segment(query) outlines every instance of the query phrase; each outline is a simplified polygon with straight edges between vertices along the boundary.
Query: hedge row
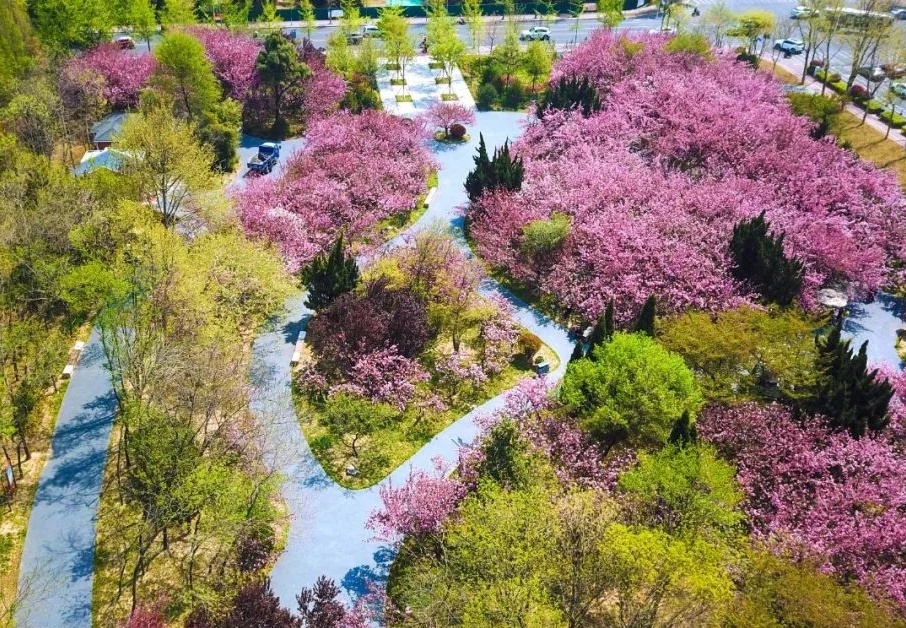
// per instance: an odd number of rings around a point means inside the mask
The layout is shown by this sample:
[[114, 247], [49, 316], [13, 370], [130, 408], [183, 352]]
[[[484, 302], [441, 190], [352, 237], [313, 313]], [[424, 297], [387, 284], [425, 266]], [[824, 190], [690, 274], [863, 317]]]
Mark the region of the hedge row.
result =
[[867, 98], [868, 93], [866, 89], [859, 85], [854, 85], [847, 91], [846, 82], [841, 80], [840, 74], [834, 73], [829, 73], [823, 69], [818, 68], [809, 73], [817, 80], [824, 83], [836, 93], [850, 96], [855, 105], [866, 110], [871, 114], [878, 115], [882, 121], [897, 129], [903, 128], [906, 124], [906, 117], [890, 112], [885, 104], [880, 101]]

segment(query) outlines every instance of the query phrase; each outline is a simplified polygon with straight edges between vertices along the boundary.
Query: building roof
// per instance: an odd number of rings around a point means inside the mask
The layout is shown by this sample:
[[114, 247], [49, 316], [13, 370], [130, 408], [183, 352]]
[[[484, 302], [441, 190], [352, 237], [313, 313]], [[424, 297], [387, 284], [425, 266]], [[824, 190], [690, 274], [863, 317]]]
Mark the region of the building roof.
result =
[[119, 172], [119, 171], [126, 156], [123, 152], [107, 148], [109, 149], [99, 150], [87, 151], [83, 157], [80, 163], [73, 171], [74, 176], [82, 176], [101, 168], [105, 168], [113, 172]]
[[91, 127], [92, 141], [96, 143], [101, 142], [112, 142], [121, 129], [129, 114], [122, 112], [117, 112], [108, 115], [96, 123]]

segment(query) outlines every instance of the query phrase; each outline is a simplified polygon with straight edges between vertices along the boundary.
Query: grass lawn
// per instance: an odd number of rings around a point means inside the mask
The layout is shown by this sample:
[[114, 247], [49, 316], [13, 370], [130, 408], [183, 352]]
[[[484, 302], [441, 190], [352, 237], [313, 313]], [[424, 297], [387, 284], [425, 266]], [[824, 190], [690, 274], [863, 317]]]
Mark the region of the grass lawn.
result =
[[[350, 447], [321, 426], [318, 420], [319, 408], [294, 388], [293, 396], [302, 429], [315, 456], [330, 478], [342, 486], [354, 489], [365, 488], [379, 482], [407, 460], [438, 433], [482, 403], [512, 388], [521, 380], [534, 374], [533, 366], [523, 361], [515, 359], [506, 369], [469, 397], [456, 399], [445, 412], [421, 411], [415, 408], [408, 408], [388, 427], [367, 438], [360, 438], [356, 445], [359, 452], [358, 459], [353, 456]], [[558, 367], [559, 361], [555, 353], [544, 344], [537, 355], [549, 362], [551, 371]], [[357, 476], [351, 477], [345, 473], [348, 465], [356, 466]], [[426, 382], [419, 387], [431, 386]]]
[[[884, 133], [866, 124], [861, 124], [861, 117], [845, 110], [837, 114], [835, 130], [841, 140], [849, 143], [854, 151], [863, 159], [879, 167], [893, 170], [903, 188], [906, 189], [906, 149], [889, 139], [885, 139]], [[773, 75], [784, 84], [799, 84], [799, 77], [778, 66]], [[762, 66], [766, 71], [770, 72], [770, 63]], [[895, 129], [891, 129], [890, 136], [901, 132]], [[829, 88], [826, 93], [834, 94]]]
[[[861, 118], [847, 111], [843, 111], [837, 116], [840, 138], [850, 143], [853, 149], [861, 158], [882, 168], [890, 169], [894, 171], [902, 187], [906, 188], [906, 149], [892, 141], [884, 138], [884, 133], [868, 125], [861, 124]], [[891, 128], [891, 135], [901, 132]]]

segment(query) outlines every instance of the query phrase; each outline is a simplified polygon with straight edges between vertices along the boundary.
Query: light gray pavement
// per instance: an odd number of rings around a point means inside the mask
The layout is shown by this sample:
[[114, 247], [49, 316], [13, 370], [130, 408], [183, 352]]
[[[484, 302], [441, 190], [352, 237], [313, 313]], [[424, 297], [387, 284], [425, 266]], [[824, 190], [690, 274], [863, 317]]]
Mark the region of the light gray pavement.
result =
[[903, 369], [903, 364], [896, 351], [895, 346], [897, 330], [904, 327], [904, 320], [906, 320], [906, 301], [881, 292], [873, 301], [866, 303], [856, 303], [851, 305], [843, 326], [844, 334], [850, 338], [853, 349], [858, 350], [862, 343], [868, 341], [867, 354], [870, 363], [877, 365], [885, 364], [896, 369]]
[[[391, 114], [410, 117], [423, 113], [433, 104], [442, 102], [442, 95], [452, 92], [457, 98], [454, 102], [471, 109], [475, 109], [475, 102], [459, 69], [455, 68], [452, 73], [452, 80], [450, 86], [445, 83], [437, 84], [435, 78], [444, 76], [442, 70], [434, 70], [430, 68], [430, 59], [427, 55], [419, 54], [406, 66], [405, 77], [406, 84], [399, 86], [391, 84], [391, 80], [398, 77], [398, 72], [386, 70], [386, 61], [382, 59], [376, 78], [384, 110]], [[412, 102], [396, 102], [397, 95], [407, 95], [412, 98]]]
[[90, 628], [96, 518], [110, 433], [116, 407], [109, 374], [104, 367], [104, 357], [98, 333], [94, 330], [88, 341], [66, 391], [57, 419], [50, 458], [44, 466], [32, 508], [20, 566], [19, 591], [26, 598], [16, 612], [17, 628]]
[[[347, 490], [333, 483], [314, 458], [298, 426], [292, 402], [289, 360], [297, 337], [302, 333], [309, 314], [302, 304], [302, 296], [297, 296], [288, 303], [287, 314], [272, 331], [260, 337], [254, 345], [253, 381], [260, 397], [253, 408], [270, 430], [270, 451], [280, 450], [280, 465], [288, 478], [283, 492], [292, 513], [288, 542], [271, 575], [273, 589], [285, 607], [295, 608], [295, 596], [302, 586], [311, 586], [321, 574], [333, 579], [353, 598], [365, 592], [368, 582], [383, 583], [394, 554], [390, 548], [374, 539], [364, 525], [370, 513], [380, 505], [379, 487], [391, 483], [398, 486], [404, 482], [412, 469], [431, 470], [436, 455], [455, 462], [459, 443], [472, 441], [477, 433], [476, 417], [502, 408], [504, 395], [496, 397], [476, 408], [440, 433], [378, 485], [362, 490]], [[390, 242], [387, 247], [397, 246], [409, 235], [427, 226], [440, 225], [453, 229], [463, 246], [461, 208], [467, 201], [462, 184], [471, 166], [479, 131], [483, 133], [489, 149], [519, 135], [522, 115], [513, 113], [479, 113], [470, 143], [456, 146], [437, 144], [435, 153], [441, 167], [437, 192], [425, 215], [406, 233]], [[499, 292], [514, 305], [516, 317], [522, 325], [533, 331], [560, 356], [561, 366], [549, 376], [553, 380], [561, 378], [573, 346], [565, 331], [489, 281], [482, 288], [487, 292]]]

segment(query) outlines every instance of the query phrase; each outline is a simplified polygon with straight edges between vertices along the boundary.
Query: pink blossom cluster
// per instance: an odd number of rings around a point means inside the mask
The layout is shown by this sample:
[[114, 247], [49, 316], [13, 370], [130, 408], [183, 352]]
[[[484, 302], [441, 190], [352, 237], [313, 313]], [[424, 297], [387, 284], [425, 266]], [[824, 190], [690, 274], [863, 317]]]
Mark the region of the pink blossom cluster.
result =
[[121, 49], [113, 43], [104, 43], [76, 56], [67, 61], [63, 70], [73, 75], [89, 72], [99, 75], [103, 80], [103, 96], [109, 106], [115, 110], [123, 110], [137, 106], [140, 90], [146, 86], [156, 66], [156, 61], [150, 53], [134, 54]]
[[368, 111], [358, 115], [341, 112], [317, 121], [308, 128], [309, 144], [289, 158], [281, 177], [263, 177], [251, 182], [238, 193], [237, 202], [241, 222], [247, 234], [268, 240], [275, 243], [291, 271], [295, 270], [328, 248], [342, 230], [349, 241], [369, 236], [378, 221], [413, 209], [419, 197], [426, 192], [427, 177], [435, 165], [429, 153], [420, 140], [418, 130], [405, 120], [378, 111]]
[[[663, 51], [663, 38], [647, 37], [631, 40], [622, 35], [601, 30], [556, 65], [555, 76], [589, 76], [604, 102], [603, 110], [585, 119], [579, 112], [555, 112], [529, 125], [514, 149], [525, 161], [525, 179], [521, 192], [490, 194], [469, 210], [470, 230], [481, 255], [516, 278], [555, 296], [564, 307], [596, 320], [612, 297], [622, 318], [634, 316], [647, 296], [655, 294], [664, 309], [677, 312], [690, 308], [719, 310], [751, 298], [731, 277], [728, 247], [734, 224], [764, 211], [774, 230], [786, 233], [785, 252], [806, 264], [802, 303], [812, 305], [815, 291], [830, 279], [848, 281], [854, 293], [875, 291], [891, 277], [892, 261], [906, 258], [906, 202], [893, 174], [867, 165], [850, 152], [808, 137], [810, 122], [793, 114], [778, 83], [722, 57], [709, 60]], [[555, 251], [534, 258], [523, 242], [523, 228], [532, 221], [549, 218], [556, 212], [571, 217], [570, 233]]]
[[332, 388], [330, 393], [345, 392], [369, 399], [374, 402], [391, 404], [401, 411], [405, 410], [406, 406], [415, 396], [417, 383], [427, 381], [430, 376], [419, 363], [400, 354], [394, 345], [386, 348], [358, 355], [345, 382]]
[[906, 610], [906, 458], [884, 437], [855, 439], [844, 433], [829, 433], [821, 421], [812, 418], [798, 424], [784, 406], [746, 404], [738, 407], [714, 407], [706, 411], [698, 423], [700, 434], [717, 445], [724, 454], [735, 459], [738, 466], [738, 480], [747, 497], [745, 508], [755, 535], [768, 540], [784, 550], [803, 551], [823, 561], [823, 568], [844, 580], [854, 579], [871, 592], [892, 599]]
[[494, 313], [482, 322], [479, 329], [480, 351], [480, 365], [483, 371], [489, 375], [497, 375], [506, 367], [513, 355], [518, 334], [518, 326], [512, 317], [513, 311], [508, 302], [501, 298], [495, 298], [491, 301], [494, 306]]
[[256, 69], [256, 59], [263, 46], [258, 42], [246, 35], [223, 28], [214, 28], [202, 26], [194, 26], [187, 29], [187, 32], [200, 41], [217, 77], [223, 85], [228, 96], [240, 102], [244, 101], [250, 90], [258, 84]]
[[434, 366], [434, 374], [439, 387], [447, 391], [448, 396], [451, 401], [464, 387], [478, 388], [488, 380], [488, 376], [482, 367], [467, 355], [461, 352], [454, 351], [448, 355], [444, 355], [437, 360]]
[[401, 487], [396, 487], [390, 482], [380, 487], [379, 492], [383, 506], [371, 514], [366, 524], [367, 528], [375, 532], [378, 539], [390, 542], [397, 542], [406, 536], [423, 537], [437, 532], [448, 517], [467, 493], [463, 483], [449, 477], [450, 469], [442, 459], [435, 457], [433, 472], [411, 470], [406, 482]]

